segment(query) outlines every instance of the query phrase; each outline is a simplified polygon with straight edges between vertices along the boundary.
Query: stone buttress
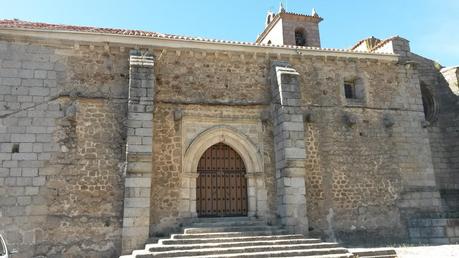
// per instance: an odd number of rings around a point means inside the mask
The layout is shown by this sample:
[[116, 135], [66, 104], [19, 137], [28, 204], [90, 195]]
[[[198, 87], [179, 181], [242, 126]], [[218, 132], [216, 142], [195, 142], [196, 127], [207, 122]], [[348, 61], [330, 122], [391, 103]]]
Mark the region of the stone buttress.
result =
[[155, 84], [154, 65], [154, 60], [152, 56], [138, 51], [132, 51], [130, 54], [130, 68], [129, 89], [128, 112], [127, 130], [126, 167], [124, 209], [122, 241], [122, 248], [123, 252], [129, 252], [144, 245], [149, 236], [150, 214], [151, 177], [152, 167], [152, 137], [153, 133], [152, 125], [154, 101], [154, 88]]
[[271, 104], [274, 124], [274, 134], [277, 194], [277, 212], [282, 224], [291, 232], [308, 234], [308, 223], [306, 213], [305, 184], [305, 163], [306, 153], [305, 148], [303, 116], [301, 110], [301, 97], [298, 80], [299, 75], [293, 68], [289, 68], [287, 62], [272, 62], [271, 79], [273, 99]]

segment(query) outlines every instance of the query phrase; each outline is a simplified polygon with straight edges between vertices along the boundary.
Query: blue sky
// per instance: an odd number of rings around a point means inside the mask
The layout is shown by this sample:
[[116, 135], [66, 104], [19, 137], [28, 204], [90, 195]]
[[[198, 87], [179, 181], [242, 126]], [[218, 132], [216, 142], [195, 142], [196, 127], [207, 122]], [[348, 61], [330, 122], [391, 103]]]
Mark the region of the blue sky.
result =
[[[244, 41], [253, 41], [262, 30], [266, 12], [270, 9], [277, 11], [280, 0], [126, 0], [59, 0], [0, 0], [0, 18], [16, 18], [26, 20], [68, 24], [137, 29], [184, 35]], [[381, 1], [361, 0], [284, 0], [288, 11], [310, 14], [313, 7], [325, 19], [321, 24], [322, 46], [333, 48], [348, 48], [360, 39], [370, 36], [386, 38], [396, 34], [411, 40], [412, 51], [436, 60], [446, 66], [459, 65], [459, 0], [385, 0]]]

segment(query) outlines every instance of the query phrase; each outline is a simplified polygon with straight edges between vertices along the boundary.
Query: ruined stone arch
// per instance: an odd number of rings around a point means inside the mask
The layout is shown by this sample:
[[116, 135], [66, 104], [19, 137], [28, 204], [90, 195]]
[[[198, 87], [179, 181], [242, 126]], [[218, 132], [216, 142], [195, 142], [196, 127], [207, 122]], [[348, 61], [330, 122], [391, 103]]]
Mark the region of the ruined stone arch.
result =
[[267, 192], [265, 187], [263, 171], [263, 163], [261, 153], [252, 141], [246, 136], [235, 129], [227, 126], [217, 126], [208, 129], [197, 136], [186, 149], [183, 155], [182, 162], [182, 186], [181, 203], [179, 212], [181, 217], [196, 217], [196, 179], [198, 175], [197, 171], [198, 163], [201, 157], [208, 148], [218, 143], [225, 143], [240, 155], [245, 164], [246, 170], [248, 193], [248, 216], [262, 216], [266, 214], [267, 204]]

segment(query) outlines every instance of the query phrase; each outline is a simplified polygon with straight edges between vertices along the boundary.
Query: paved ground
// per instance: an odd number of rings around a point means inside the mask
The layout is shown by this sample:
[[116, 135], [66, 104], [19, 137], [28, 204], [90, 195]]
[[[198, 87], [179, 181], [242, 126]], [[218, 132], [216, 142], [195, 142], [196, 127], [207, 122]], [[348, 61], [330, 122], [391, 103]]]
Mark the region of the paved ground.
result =
[[429, 246], [409, 247], [405, 247], [395, 248], [399, 258], [451, 258], [455, 257], [459, 258], [459, 245], [445, 245], [441, 246]]

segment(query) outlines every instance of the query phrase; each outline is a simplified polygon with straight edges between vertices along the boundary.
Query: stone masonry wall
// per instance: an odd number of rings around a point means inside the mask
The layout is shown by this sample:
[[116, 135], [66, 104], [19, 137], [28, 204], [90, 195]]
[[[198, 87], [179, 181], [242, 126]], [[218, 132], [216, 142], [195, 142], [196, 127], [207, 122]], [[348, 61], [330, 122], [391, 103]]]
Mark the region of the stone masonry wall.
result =
[[67, 117], [59, 122], [59, 127], [55, 135], [61, 151], [48, 163], [46, 180], [48, 213], [45, 231], [48, 235], [47, 240], [40, 247], [41, 254], [49, 256], [68, 256], [84, 254], [89, 257], [116, 256], [119, 252], [121, 237], [121, 222], [120, 217], [123, 204], [122, 165], [125, 134], [123, 123], [125, 112], [125, 103], [113, 103], [100, 99], [79, 99], [73, 102], [77, 111], [74, 117]]
[[440, 72], [435, 62], [412, 53], [409, 57], [417, 63], [417, 68], [422, 85], [428, 90], [433, 97], [435, 102], [435, 115], [433, 120], [428, 122], [426, 126], [429, 133], [430, 144], [432, 149], [433, 163], [437, 184], [437, 188], [440, 190], [444, 212], [453, 213], [459, 212], [459, 207], [458, 203], [459, 197], [459, 177], [457, 172], [459, 168], [459, 161], [457, 157], [459, 146], [457, 139], [459, 136], [459, 118], [457, 114], [459, 109], [457, 102], [457, 90], [454, 83], [454, 79], [447, 75], [445, 76]]
[[[201, 132], [220, 124], [219, 121], [228, 121], [231, 127], [245, 134], [252, 140], [260, 143], [259, 148], [263, 150], [263, 157], [266, 175], [264, 181], [270, 195], [275, 194], [274, 185], [274, 180], [272, 131], [270, 123], [264, 124], [265, 131], [257, 131], [255, 125], [259, 122], [259, 118], [263, 108], [259, 106], [253, 106], [201, 105], [193, 105], [162, 103], [159, 98], [153, 122], [155, 135], [152, 183], [151, 202], [151, 233], [155, 236], [163, 236], [169, 233], [178, 231], [180, 225], [184, 222], [179, 213], [180, 197], [184, 190], [181, 184], [183, 178], [182, 171], [182, 152], [189, 144], [188, 135], [192, 135], [191, 141]], [[268, 200], [268, 210], [275, 210], [274, 196]], [[275, 219], [275, 214], [265, 214], [271, 222]], [[176, 110], [180, 110], [182, 118], [176, 119]], [[244, 123], [237, 122], [241, 119], [247, 119]], [[186, 123], [181, 122], [186, 119]]]
[[0, 229], [11, 246], [19, 250], [17, 257], [30, 257], [42, 255], [50, 257], [68, 257], [84, 254], [91, 257], [113, 256], [119, 253], [121, 247], [120, 236], [123, 186], [120, 167], [124, 162], [124, 127], [125, 111], [127, 60], [126, 54], [118, 48], [111, 48], [103, 45], [95, 46], [72, 44], [65, 42], [37, 41], [3, 36], [0, 45]]
[[[150, 235], [168, 234], [182, 223], [179, 213], [183, 147], [181, 114], [193, 113], [212, 118], [212, 123], [225, 124], [228, 119], [245, 117], [252, 124], [260, 123], [259, 127], [241, 126], [239, 130], [257, 142], [256, 148], [262, 153], [265, 174], [260, 182], [267, 190], [269, 223], [282, 216], [277, 212], [274, 135], [276, 131], [270, 108], [272, 93], [269, 79], [271, 64], [276, 61], [285, 61], [298, 72], [297, 119], [303, 118], [304, 131], [297, 138], [304, 142], [305, 160], [306, 215], [311, 234], [349, 242], [364, 242], [407, 239], [407, 220], [417, 214], [438, 211], [440, 205], [433, 165], [432, 158], [428, 129], [424, 128], [421, 97], [419, 87], [419, 72], [412, 65], [380, 60], [311, 56], [244, 53], [225, 51], [200, 51], [188, 49], [149, 49], [155, 58], [154, 75], [155, 80], [153, 120], [143, 132], [152, 129], [153, 167], [151, 172]], [[123, 213], [124, 176], [127, 114], [129, 60], [128, 47], [57, 41], [33, 41], [20, 38], [4, 38], [0, 44], [0, 228], [13, 246], [21, 251], [20, 257], [39, 255], [54, 257], [86, 255], [94, 257], [118, 255], [121, 251], [121, 237]], [[365, 98], [355, 103], [344, 99], [342, 87], [346, 78], [358, 78], [362, 82]], [[128, 196], [144, 197], [149, 195], [132, 190]], [[452, 156], [443, 156], [451, 165], [455, 162]]]
[[[435, 210], [439, 207], [439, 196], [435, 189], [435, 180], [431, 163], [431, 159], [426, 130], [422, 128], [423, 115], [416, 75], [410, 68], [389, 63], [369, 62], [329, 58], [325, 59], [315, 58], [311, 60], [294, 59], [289, 62], [300, 74], [305, 113], [305, 138], [307, 149], [306, 171], [307, 207], [312, 234], [325, 235], [330, 238], [348, 242], [397, 241], [407, 237], [406, 222], [412, 212]], [[360, 77], [364, 83], [367, 99], [357, 104], [348, 104], [342, 95], [341, 88], [345, 78]]]
[[[396, 240], [407, 239], [407, 219], [416, 212], [430, 212], [439, 210], [439, 196], [436, 190], [427, 131], [422, 125], [423, 117], [418, 75], [413, 67], [390, 62], [327, 57], [252, 55], [229, 52], [212, 52], [183, 50], [169, 51], [155, 53], [160, 57], [156, 65], [158, 88], [158, 102], [172, 105], [165, 110], [159, 107], [155, 123], [156, 150], [164, 149], [168, 150], [154, 159], [160, 160], [161, 168], [155, 168], [153, 181], [168, 186], [162, 190], [158, 188], [152, 192], [153, 200], [152, 207], [152, 223], [157, 227], [156, 223], [169, 216], [173, 222], [177, 214], [175, 207], [179, 175], [174, 174], [180, 169], [170, 160], [176, 160], [180, 149], [178, 145], [179, 123], [174, 122], [173, 110], [187, 108], [199, 111], [198, 105], [204, 104], [216, 110], [226, 110], [230, 112], [240, 112], [239, 106], [255, 104], [267, 105], [271, 99], [267, 85], [268, 66], [274, 60], [286, 61], [299, 72], [299, 82], [305, 119], [306, 166], [311, 169], [306, 169], [307, 214], [313, 234], [351, 242]], [[358, 77], [362, 79], [367, 97], [364, 102], [357, 105], [348, 104], [343, 96], [342, 83], [348, 77]], [[164, 226], [171, 223], [169, 219], [165, 219]], [[268, 196], [276, 196], [270, 191]]]

